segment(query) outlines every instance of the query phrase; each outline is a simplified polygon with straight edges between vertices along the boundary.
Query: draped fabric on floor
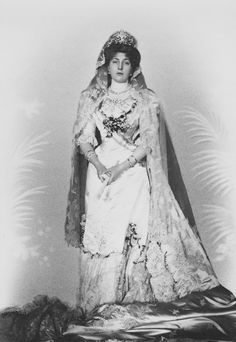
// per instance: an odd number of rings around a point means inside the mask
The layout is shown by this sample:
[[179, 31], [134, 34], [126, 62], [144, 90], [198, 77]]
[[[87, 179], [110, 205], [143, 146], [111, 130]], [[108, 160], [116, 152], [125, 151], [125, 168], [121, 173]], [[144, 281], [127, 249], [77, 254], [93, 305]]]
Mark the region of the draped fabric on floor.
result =
[[91, 318], [86, 327], [75, 327], [68, 331], [68, 333], [77, 335], [86, 339], [101, 340], [111, 338], [121, 340], [128, 340], [158, 338], [164, 337], [169, 338], [193, 338], [214, 341], [236, 341], [236, 299], [230, 292], [221, 286], [216, 287], [216, 288], [202, 292], [196, 292], [186, 296], [183, 298], [169, 303], [143, 304], [139, 303], [124, 305], [104, 305], [92, 312]]
[[1, 327], [0, 332], [0, 342], [28, 342], [51, 341], [58, 342], [102, 340], [117, 341], [151, 340], [160, 341], [182, 341], [186, 342], [195, 341], [236, 341], [236, 299], [233, 294], [221, 286], [202, 292], [195, 292], [175, 301], [168, 303], [135, 303], [123, 305], [115, 304], [105, 304], [95, 309], [86, 317], [79, 308], [72, 308], [55, 298], [49, 298], [45, 296], [39, 296], [31, 303], [20, 309], [8, 308], [1, 313], [0, 320]]

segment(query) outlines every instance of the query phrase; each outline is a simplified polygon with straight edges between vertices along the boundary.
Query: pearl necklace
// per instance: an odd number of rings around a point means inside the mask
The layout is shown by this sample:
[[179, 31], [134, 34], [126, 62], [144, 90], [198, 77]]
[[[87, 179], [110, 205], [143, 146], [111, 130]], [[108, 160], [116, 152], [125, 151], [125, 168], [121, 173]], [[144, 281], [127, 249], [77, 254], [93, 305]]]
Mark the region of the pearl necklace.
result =
[[121, 91], [118, 92], [110, 88], [108, 88], [108, 92], [109, 92], [115, 95], [119, 95], [125, 93], [131, 89], [131, 85], [129, 85], [125, 90]]

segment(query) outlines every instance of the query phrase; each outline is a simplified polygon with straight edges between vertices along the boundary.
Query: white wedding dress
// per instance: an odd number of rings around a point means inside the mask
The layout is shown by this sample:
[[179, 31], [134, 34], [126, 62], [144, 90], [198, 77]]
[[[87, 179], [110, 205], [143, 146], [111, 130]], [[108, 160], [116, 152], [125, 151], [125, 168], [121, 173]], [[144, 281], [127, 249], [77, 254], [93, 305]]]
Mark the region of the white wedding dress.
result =
[[[162, 186], [163, 195], [160, 199], [161, 216], [165, 216], [171, 230], [163, 225], [163, 238], [158, 237], [154, 226], [152, 232], [148, 229], [150, 206], [150, 181], [144, 160], [123, 173], [116, 181], [109, 185], [103, 183], [99, 180], [95, 167], [90, 163], [88, 167], [85, 200], [86, 206], [83, 241], [83, 245], [79, 253], [79, 281], [77, 293], [77, 304], [88, 312], [96, 306], [104, 303], [127, 302], [142, 301], [140, 302], [170, 301], [196, 290], [203, 290], [214, 287], [219, 284], [199, 238], [195, 236], [172, 193], [168, 183]], [[139, 134], [140, 107], [140, 93], [133, 88], [117, 95], [109, 90], [95, 111], [92, 119], [87, 123], [78, 139], [78, 143], [90, 142], [96, 147], [95, 128], [99, 128], [102, 142], [96, 149], [96, 153], [100, 161], [108, 168], [127, 159], [142, 141]], [[162, 175], [164, 171], [158, 170]]]

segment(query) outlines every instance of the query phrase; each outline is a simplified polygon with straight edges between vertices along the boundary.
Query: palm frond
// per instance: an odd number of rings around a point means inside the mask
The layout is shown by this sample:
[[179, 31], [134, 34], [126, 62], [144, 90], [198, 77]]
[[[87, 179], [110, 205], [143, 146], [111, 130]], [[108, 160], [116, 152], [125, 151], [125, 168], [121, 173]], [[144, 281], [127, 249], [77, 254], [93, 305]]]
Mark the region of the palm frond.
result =
[[205, 227], [205, 232], [207, 232], [210, 241], [211, 241], [215, 255], [214, 258], [217, 260], [221, 260], [225, 258], [230, 255], [234, 251], [234, 247], [236, 243], [236, 233], [234, 225], [234, 221], [231, 210], [219, 205], [211, 204], [207, 205], [203, 205], [202, 216], [201, 221], [201, 225]]
[[42, 152], [45, 145], [48, 145], [48, 141], [44, 139], [49, 135], [50, 132], [46, 132], [42, 134], [37, 136], [33, 135], [26, 137], [20, 144], [16, 145], [13, 151], [11, 158], [12, 167], [14, 167], [17, 171], [19, 174], [19, 171], [27, 171], [31, 170], [29, 168], [35, 165], [37, 165], [36, 166], [44, 164], [41, 160], [34, 157], [37, 153]]
[[16, 189], [13, 194], [14, 194], [13, 199], [13, 204], [15, 205], [19, 205], [23, 202], [21, 201], [29, 201], [29, 198], [32, 196], [40, 194], [43, 194], [45, 189], [48, 187], [44, 186], [39, 186], [29, 189], [23, 190], [20, 185], [19, 189]]
[[[32, 228], [30, 224], [35, 216], [35, 210], [33, 205], [35, 197], [45, 193], [46, 186], [32, 186], [32, 180], [29, 185], [28, 177], [25, 177], [25, 173], [32, 173], [33, 175], [37, 175], [38, 166], [43, 165], [43, 161], [37, 156], [49, 142], [46, 139], [50, 132], [46, 132], [37, 136], [32, 134], [26, 137], [22, 142], [17, 144], [9, 155], [5, 165], [5, 180], [4, 187], [5, 195], [3, 205], [2, 225], [6, 227], [5, 239], [6, 243], [11, 250], [15, 251], [15, 255], [27, 258], [31, 255], [36, 255], [35, 246], [28, 246], [26, 245], [31, 239], [29, 232]], [[28, 234], [22, 233], [27, 230]]]
[[219, 116], [212, 113], [208, 113], [204, 115], [198, 111], [192, 108], [186, 108], [183, 110], [178, 112], [181, 121], [186, 128], [187, 137], [193, 142], [190, 142], [192, 154], [191, 171], [193, 181], [197, 181], [201, 190], [206, 190], [210, 191], [217, 196], [227, 196], [231, 193], [235, 186], [236, 162], [235, 164], [233, 154], [229, 152], [227, 143], [228, 139], [228, 133], [225, 126], [222, 122]]
[[202, 189], [207, 188], [212, 191], [217, 195], [222, 194], [220, 195], [224, 196], [228, 195], [233, 189], [235, 185], [235, 180], [236, 164], [233, 157], [230, 153], [226, 152], [219, 151], [211, 149], [206, 150], [194, 153], [193, 165], [191, 169], [193, 173], [193, 179], [197, 179]]
[[197, 145], [209, 143], [222, 143], [227, 137], [227, 132], [226, 128], [218, 116], [211, 113], [210, 115], [209, 112], [207, 117], [195, 109], [186, 107], [186, 109], [177, 113], [181, 114], [183, 123], [187, 129], [187, 132], [194, 145]]
[[202, 190], [203, 195], [206, 193], [213, 198], [215, 203], [218, 199], [221, 203], [223, 198], [228, 208], [215, 204], [204, 205], [199, 220], [199, 224], [205, 228], [204, 233], [208, 235], [215, 253], [215, 259], [220, 260], [231, 254], [233, 243], [236, 244], [234, 221], [232, 209], [230, 206], [230, 200], [235, 190], [235, 183], [236, 165], [234, 153], [229, 148], [229, 135], [225, 126], [219, 116], [212, 113], [208, 113], [204, 114], [192, 108], [186, 108], [178, 113], [178, 119], [184, 127], [186, 141], [190, 147], [188, 151], [191, 153], [190, 171], [191, 177], [196, 187]]

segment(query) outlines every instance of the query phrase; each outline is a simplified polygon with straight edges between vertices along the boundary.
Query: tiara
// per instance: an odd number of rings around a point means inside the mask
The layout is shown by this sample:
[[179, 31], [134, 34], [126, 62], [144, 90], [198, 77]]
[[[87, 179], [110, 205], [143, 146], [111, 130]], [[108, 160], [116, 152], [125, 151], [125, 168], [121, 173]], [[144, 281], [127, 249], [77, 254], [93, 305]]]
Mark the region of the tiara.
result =
[[111, 35], [108, 40], [104, 46], [104, 48], [108, 47], [113, 44], [121, 44], [128, 45], [134, 47], [138, 46], [137, 45], [137, 41], [134, 36], [133, 36], [129, 33], [128, 32], [123, 30], [119, 30]]

